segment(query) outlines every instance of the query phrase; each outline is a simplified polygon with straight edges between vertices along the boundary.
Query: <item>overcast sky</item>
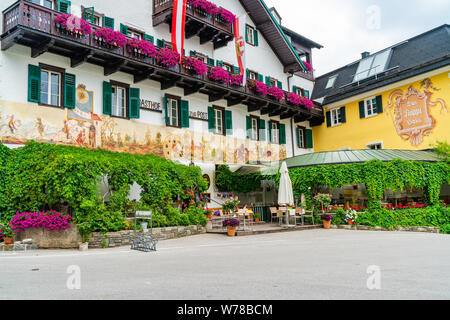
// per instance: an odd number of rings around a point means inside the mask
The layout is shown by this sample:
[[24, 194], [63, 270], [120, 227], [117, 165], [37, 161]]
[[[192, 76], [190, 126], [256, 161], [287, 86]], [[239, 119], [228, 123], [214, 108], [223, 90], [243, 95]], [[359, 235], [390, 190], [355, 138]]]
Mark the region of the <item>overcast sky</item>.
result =
[[362, 52], [367, 51], [373, 53], [441, 25], [450, 23], [450, 0], [337, 0], [316, 0], [310, 1], [288, 0], [264, 0], [269, 7], [274, 6], [282, 17], [283, 25], [324, 46], [323, 50], [313, 50], [313, 64], [317, 76], [324, 74], [359, 59]]

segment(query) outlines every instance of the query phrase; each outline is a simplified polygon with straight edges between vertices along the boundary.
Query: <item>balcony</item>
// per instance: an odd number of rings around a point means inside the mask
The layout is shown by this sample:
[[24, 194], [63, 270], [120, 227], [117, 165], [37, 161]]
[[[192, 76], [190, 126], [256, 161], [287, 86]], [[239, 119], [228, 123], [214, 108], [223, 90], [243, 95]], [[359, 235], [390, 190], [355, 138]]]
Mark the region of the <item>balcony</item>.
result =
[[[324, 120], [322, 108], [316, 106], [311, 110], [288, 103], [285, 98], [280, 101], [259, 95], [249, 88], [216, 82], [205, 76], [196, 75], [190, 70], [181, 65], [168, 68], [160, 64], [153, 58], [143, 56], [125, 47], [112, 49], [105, 47], [95, 40], [93, 33], [78, 37], [65, 33], [56, 27], [55, 19], [60, 13], [27, 1], [21, 0], [11, 6], [3, 12], [3, 33], [1, 37], [2, 52], [17, 44], [31, 48], [31, 55], [34, 59], [47, 52], [70, 58], [71, 67], [75, 68], [84, 63], [89, 63], [104, 67], [104, 76], [109, 76], [119, 71], [133, 75], [135, 84], [149, 79], [159, 82], [163, 91], [175, 86], [184, 89], [184, 95], [188, 96], [198, 92], [209, 96], [209, 103], [225, 99], [229, 107], [242, 104], [247, 106], [249, 112], [258, 111], [271, 117], [280, 116], [282, 120], [294, 117], [296, 122], [309, 120], [312, 125], [320, 125]], [[93, 30], [98, 27], [92, 25]]]
[[[189, 39], [197, 35], [200, 39], [200, 44], [204, 44], [210, 42], [214, 43], [214, 49], [218, 49], [222, 47], [227, 46], [228, 42], [234, 40], [233, 28], [232, 24], [222, 20], [217, 17], [210, 16], [198, 8], [194, 8], [188, 4], [187, 6], [186, 15], [185, 38]], [[173, 5], [173, 0], [153, 0], [153, 27], [166, 23], [169, 24], [170, 32], [172, 27]]]

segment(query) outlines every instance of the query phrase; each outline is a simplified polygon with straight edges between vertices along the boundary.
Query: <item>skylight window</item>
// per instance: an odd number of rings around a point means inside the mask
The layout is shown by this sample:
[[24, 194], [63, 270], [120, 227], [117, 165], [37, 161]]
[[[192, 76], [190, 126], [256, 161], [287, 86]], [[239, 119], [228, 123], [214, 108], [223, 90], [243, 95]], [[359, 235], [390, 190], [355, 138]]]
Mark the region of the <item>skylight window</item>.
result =
[[337, 78], [337, 75], [335, 75], [330, 77], [329, 77], [326, 87], [326, 89], [333, 88]]
[[388, 58], [389, 60], [391, 50], [389, 49], [375, 55], [373, 55], [360, 61], [357, 71], [354, 78], [354, 82], [363, 80], [367, 78], [375, 75], [385, 71], [388, 64]]

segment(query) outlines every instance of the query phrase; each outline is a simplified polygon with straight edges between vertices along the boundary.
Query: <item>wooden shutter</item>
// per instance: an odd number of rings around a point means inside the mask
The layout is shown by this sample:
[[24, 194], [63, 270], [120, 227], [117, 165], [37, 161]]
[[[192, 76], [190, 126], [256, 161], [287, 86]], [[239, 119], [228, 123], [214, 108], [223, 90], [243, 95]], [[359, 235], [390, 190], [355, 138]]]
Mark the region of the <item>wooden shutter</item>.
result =
[[239, 67], [233, 66], [233, 73], [239, 75], [240, 73], [240, 68]]
[[251, 139], [252, 135], [252, 121], [250, 116], [247, 116], [246, 119], [246, 125], [247, 135], [247, 139]]
[[103, 81], [103, 114], [108, 115], [112, 115], [112, 87], [111, 83], [105, 81], [104, 83]]
[[286, 128], [285, 124], [280, 124], [280, 130], [279, 134], [280, 138], [280, 144], [284, 145], [285, 143], [286, 145]]
[[254, 45], [257, 46], [259, 45], [259, 39], [258, 32], [255, 28], [254, 33]]
[[292, 92], [296, 94], [297, 94], [297, 86], [293, 86], [293, 91]]
[[331, 127], [332, 126], [331, 117], [331, 111], [327, 111], [329, 112], [326, 112], [326, 117], [327, 127]]
[[208, 128], [211, 133], [214, 133], [215, 131], [215, 112], [213, 107], [208, 107]]
[[304, 96], [309, 99], [310, 97], [310, 92], [308, 90], [304, 90]]
[[246, 78], [249, 79], [250, 79], [250, 70], [248, 69], [246, 69]]
[[180, 102], [181, 114], [181, 127], [184, 128], [189, 128], [190, 123], [189, 114], [189, 102], [185, 100], [181, 100]]
[[[301, 137], [302, 139], [301, 133], [303, 130], [303, 128], [299, 127], [297, 127], [297, 146], [298, 148], [302, 148], [302, 144]], [[304, 134], [303, 137], [304, 139]]]
[[157, 39], [157, 47], [162, 48], [164, 47], [164, 41], [160, 39]]
[[258, 74], [258, 81], [263, 82], [264, 82], [264, 76], [262, 74]]
[[95, 12], [94, 7], [90, 7], [88, 8], [84, 8], [83, 13], [83, 19], [93, 24], [95, 21]]
[[154, 37], [147, 34], [144, 35], [144, 40], [151, 43], [154, 43]]
[[123, 35], [127, 36], [128, 32], [128, 27], [125, 25], [121, 23], [120, 26], [120, 31]]
[[270, 143], [273, 143], [272, 126], [272, 122], [270, 120], [268, 123], [269, 140]]
[[168, 100], [167, 96], [164, 96], [163, 99], [163, 103], [165, 115], [165, 119], [166, 125], [167, 126], [169, 125], [169, 121], [168, 106]]
[[260, 141], [266, 141], [266, 121], [262, 119], [260, 119]]
[[339, 111], [341, 116], [341, 123], [346, 123], [346, 107], [344, 106], [345, 107], [341, 107]]
[[195, 57], [196, 56], [196, 52], [191, 50], [190, 53], [190, 57]]
[[306, 144], [306, 148], [309, 149], [313, 149], [313, 131], [309, 129], [307, 129], [305, 130]]
[[64, 106], [67, 108], [73, 109], [75, 108], [76, 100], [76, 76], [73, 74], [65, 73], [64, 76]]
[[362, 118], [360, 119], [365, 118], [365, 102], [364, 100], [359, 102], [360, 118]]
[[382, 96], [380, 95], [376, 97], [377, 109], [377, 113], [380, 114], [384, 112], [383, 107]]
[[28, 101], [31, 102], [40, 103], [41, 77], [41, 67], [32, 65], [28, 65]]
[[223, 67], [223, 61], [221, 61], [217, 60], [216, 62], [216, 66], [219, 67]]
[[232, 135], [233, 133], [232, 115], [232, 111], [228, 110], [225, 110], [225, 123], [226, 135]]
[[282, 82], [280, 81], [278, 81], [277, 84], [278, 88], [282, 90], [283, 88]]
[[248, 43], [249, 42], [248, 33], [250, 27], [247, 25], [246, 24], [245, 33], [245, 41]]
[[132, 119], [139, 119], [140, 117], [140, 89], [138, 88], [130, 88], [129, 91], [129, 118]]
[[58, 0], [57, 5], [57, 11], [58, 11], [65, 14], [70, 14], [71, 12], [71, 1], [65, 0]]
[[104, 16], [103, 19], [103, 26], [106, 28], [112, 29], [114, 30], [115, 25], [115, 21], [114, 18], [112, 18]]
[[214, 66], [215, 64], [215, 60], [211, 58], [207, 58], [207, 64], [211, 66]]
[[265, 82], [266, 86], [270, 87], [271, 85], [271, 81], [270, 77], [266, 76], [265, 78]]

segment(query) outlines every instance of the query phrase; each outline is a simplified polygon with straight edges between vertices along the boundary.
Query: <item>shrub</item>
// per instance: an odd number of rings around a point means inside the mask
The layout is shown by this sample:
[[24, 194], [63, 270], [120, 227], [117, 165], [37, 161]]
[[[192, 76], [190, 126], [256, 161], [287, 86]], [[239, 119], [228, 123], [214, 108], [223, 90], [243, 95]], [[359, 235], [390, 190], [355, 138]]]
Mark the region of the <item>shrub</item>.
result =
[[52, 211], [46, 212], [21, 213], [17, 212], [17, 213], [12, 219], [10, 225], [15, 232], [19, 232], [24, 231], [28, 229], [38, 228], [39, 229], [44, 227], [47, 232], [56, 231], [62, 231], [67, 230], [70, 226], [70, 222], [72, 221], [72, 217], [63, 213]]

